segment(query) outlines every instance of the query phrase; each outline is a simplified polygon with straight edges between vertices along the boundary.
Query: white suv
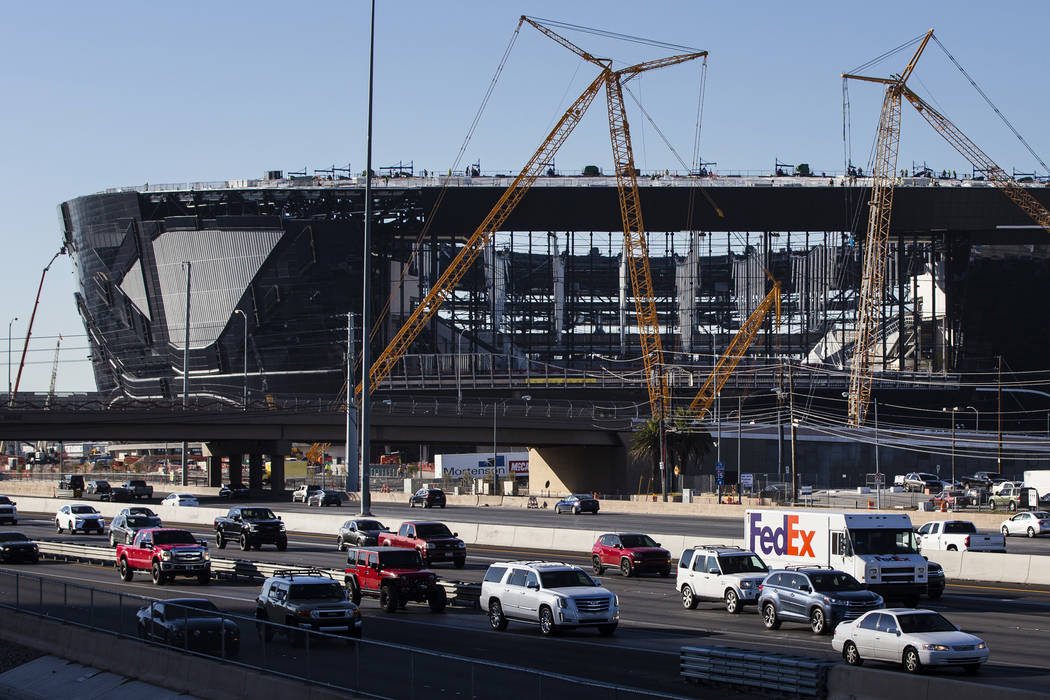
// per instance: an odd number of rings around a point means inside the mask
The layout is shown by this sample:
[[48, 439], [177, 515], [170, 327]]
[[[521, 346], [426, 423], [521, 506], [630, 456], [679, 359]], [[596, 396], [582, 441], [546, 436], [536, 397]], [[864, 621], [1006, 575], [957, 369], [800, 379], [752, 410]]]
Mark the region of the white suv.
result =
[[596, 627], [601, 635], [610, 635], [617, 629], [619, 618], [618, 597], [579, 567], [563, 563], [532, 561], [514, 561], [490, 564], [481, 587], [481, 604], [488, 612], [491, 629], [499, 631], [505, 630], [510, 620], [539, 624], [542, 634], [550, 636], [558, 634], [563, 628]]
[[321, 487], [316, 485], [301, 485], [293, 493], [291, 499], [292, 503], [299, 502], [306, 504], [311, 494], [322, 489]]
[[55, 518], [56, 532], [61, 533], [67, 528], [71, 534], [75, 534], [79, 531], [84, 532], [91, 530], [99, 534], [104, 533], [105, 522], [101, 514], [92, 506], [84, 504], [63, 505], [58, 511]]
[[726, 610], [733, 614], [740, 613], [745, 605], [757, 603], [759, 588], [769, 569], [755, 553], [737, 547], [720, 545], [700, 545], [684, 550], [679, 561], [675, 586], [681, 594], [683, 607], [695, 610], [700, 600], [720, 600], [724, 602]]

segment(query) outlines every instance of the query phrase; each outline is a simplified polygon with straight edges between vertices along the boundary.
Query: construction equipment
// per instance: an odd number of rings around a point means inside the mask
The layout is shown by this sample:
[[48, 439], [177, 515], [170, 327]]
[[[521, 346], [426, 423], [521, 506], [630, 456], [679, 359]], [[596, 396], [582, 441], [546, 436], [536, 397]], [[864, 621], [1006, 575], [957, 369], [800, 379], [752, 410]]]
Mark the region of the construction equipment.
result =
[[55, 393], [57, 380], [57, 373], [60, 350], [60, 346], [62, 341], [62, 336], [59, 335], [54, 354], [51, 373], [49, 391], [46, 398], [44, 409], [48, 409]]
[[36, 313], [39, 303], [45, 277], [51, 266], [59, 256], [66, 253], [66, 249], [64, 245], [52, 258], [45, 268], [43, 268], [27, 330], [27, 332], [21, 357], [14, 387], [14, 393], [17, 394], [26, 359], [29, 344]]
[[685, 62], [706, 56], [708, 52], [693, 52], [642, 63], [613, 72], [611, 59], [597, 58], [540, 23], [523, 16], [518, 22], [528, 24], [583, 59], [601, 68], [601, 72], [565, 112], [546, 138], [424, 298], [370, 368], [371, 387], [379, 386], [458, 284], [462, 277], [539, 176], [543, 174], [558, 150], [579, 122], [602, 86], [606, 87], [612, 147], [625, 237], [625, 253], [628, 257], [650, 404], [654, 416], [666, 414], [669, 397], [662, 378], [662, 350], [650, 272], [628, 124], [623, 102], [622, 84], [644, 72]]
[[907, 99], [941, 136], [1038, 224], [1050, 233], [1050, 212], [1021, 187], [968, 138], [950, 121], [907, 87], [906, 83], [935, 30], [930, 29], [922, 38], [911, 60], [901, 74], [886, 79], [843, 73], [842, 78], [879, 83], [887, 85], [877, 136], [867, 234], [865, 243], [860, 297], [858, 307], [855, 348], [851, 361], [848, 418], [850, 426], [858, 427], [863, 424], [870, 400], [876, 327], [882, 306], [884, 282], [900, 132], [901, 97]]

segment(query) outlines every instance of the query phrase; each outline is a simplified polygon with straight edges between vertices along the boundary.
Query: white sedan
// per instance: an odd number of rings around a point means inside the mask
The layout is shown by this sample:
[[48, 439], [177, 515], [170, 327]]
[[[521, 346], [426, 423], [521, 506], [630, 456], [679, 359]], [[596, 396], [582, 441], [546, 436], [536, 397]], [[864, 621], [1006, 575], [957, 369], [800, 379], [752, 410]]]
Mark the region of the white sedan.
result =
[[185, 506], [195, 507], [199, 506], [199, 502], [196, 497], [191, 494], [181, 493], [183, 494], [172, 493], [162, 500], [161, 505], [176, 506], [187, 507]]
[[842, 622], [835, 628], [832, 645], [849, 665], [861, 666], [866, 659], [901, 664], [909, 673], [920, 673], [925, 666], [943, 665], [962, 666], [966, 673], [978, 673], [981, 664], [987, 661], [989, 654], [988, 646], [982, 639], [961, 631], [937, 612], [921, 609], [901, 608], [870, 611], [856, 620]]
[[1025, 535], [1032, 538], [1037, 535], [1050, 533], [1050, 512], [1042, 511], [1021, 512], [1002, 522], [1000, 529], [1004, 536], [1015, 535]]

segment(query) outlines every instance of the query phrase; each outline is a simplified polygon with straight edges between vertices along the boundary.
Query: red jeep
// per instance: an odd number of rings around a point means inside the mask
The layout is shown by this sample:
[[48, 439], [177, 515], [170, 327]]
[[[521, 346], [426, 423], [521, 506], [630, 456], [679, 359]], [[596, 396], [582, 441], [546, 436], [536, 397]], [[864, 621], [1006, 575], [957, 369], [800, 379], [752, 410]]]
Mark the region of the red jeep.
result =
[[601, 535], [592, 548], [592, 560], [593, 570], [596, 575], [601, 575], [607, 567], [618, 567], [624, 576], [632, 576], [637, 573], [656, 572], [665, 577], [669, 576], [671, 569], [671, 556], [669, 551], [663, 548], [648, 535], [633, 533], [612, 533]]
[[437, 576], [431, 571], [424, 569], [423, 561], [417, 551], [410, 549], [383, 547], [355, 547], [348, 550], [345, 572], [345, 584], [354, 603], [359, 604], [363, 595], [379, 598], [380, 606], [387, 612], [393, 612], [410, 602], [426, 602], [433, 612], [442, 612], [446, 606], [447, 600], [445, 589], [437, 583]]

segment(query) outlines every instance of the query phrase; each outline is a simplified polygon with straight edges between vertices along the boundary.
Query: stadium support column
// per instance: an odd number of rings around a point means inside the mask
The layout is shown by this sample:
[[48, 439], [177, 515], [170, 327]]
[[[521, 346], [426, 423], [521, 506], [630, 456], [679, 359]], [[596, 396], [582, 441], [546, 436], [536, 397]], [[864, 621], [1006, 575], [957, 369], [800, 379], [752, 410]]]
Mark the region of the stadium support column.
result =
[[210, 487], [218, 487], [222, 485], [221, 479], [222, 473], [222, 459], [221, 455], [210, 455], [208, 458], [208, 483]]
[[243, 455], [240, 453], [236, 454], [232, 454], [228, 456], [229, 464], [229, 480], [231, 484], [238, 484], [243, 485], [242, 463]]
[[285, 487], [285, 459], [283, 455], [270, 455], [270, 461], [271, 465], [270, 474], [270, 482], [271, 490], [276, 493], [280, 493], [284, 491]]
[[263, 473], [263, 461], [261, 452], [251, 452], [249, 455], [249, 488], [254, 491], [262, 489]]

